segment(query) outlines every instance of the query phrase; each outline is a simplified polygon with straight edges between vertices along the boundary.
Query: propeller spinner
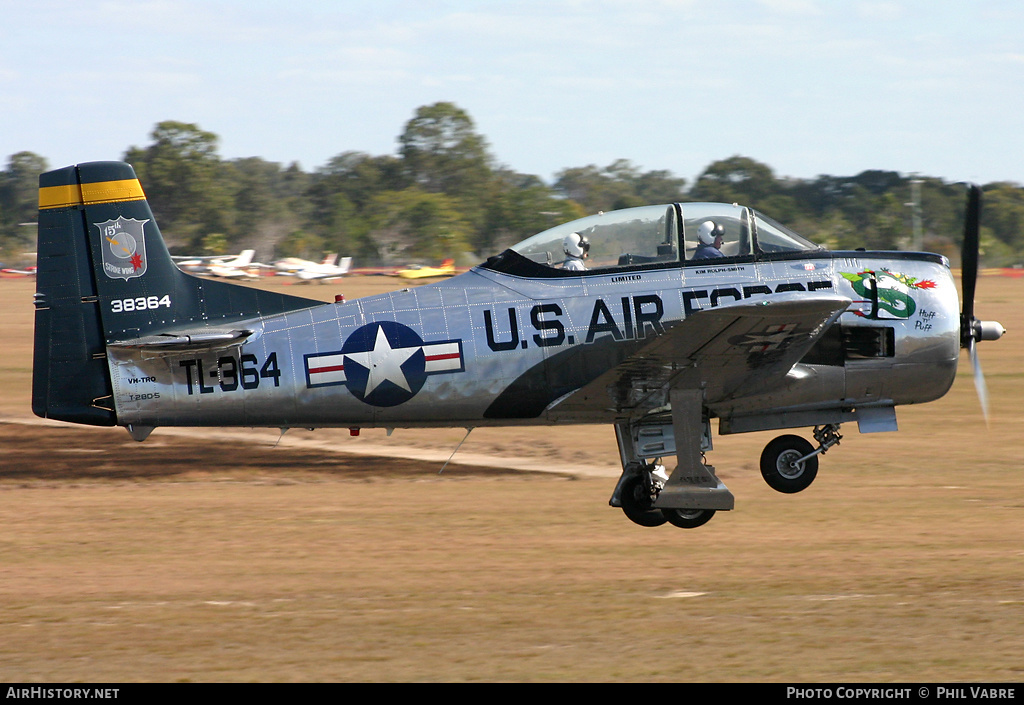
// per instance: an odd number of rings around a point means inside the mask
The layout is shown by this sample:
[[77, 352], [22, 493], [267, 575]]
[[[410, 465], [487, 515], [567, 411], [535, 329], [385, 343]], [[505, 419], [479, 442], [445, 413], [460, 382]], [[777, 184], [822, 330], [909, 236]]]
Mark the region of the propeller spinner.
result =
[[975, 317], [974, 309], [978, 270], [980, 243], [980, 213], [981, 189], [976, 185], [970, 185], [968, 192], [968, 199], [961, 256], [963, 304], [961, 319], [961, 346], [967, 349], [971, 360], [976, 388], [987, 424], [988, 418], [988, 393], [977, 352], [977, 343], [981, 341], [998, 340], [1006, 331], [1000, 323], [993, 321], [982, 321]]

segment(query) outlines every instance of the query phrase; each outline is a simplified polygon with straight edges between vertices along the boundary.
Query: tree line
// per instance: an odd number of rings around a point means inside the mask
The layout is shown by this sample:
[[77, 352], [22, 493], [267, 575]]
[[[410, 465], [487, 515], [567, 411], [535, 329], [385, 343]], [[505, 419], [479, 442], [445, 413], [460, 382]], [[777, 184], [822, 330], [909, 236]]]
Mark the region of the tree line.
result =
[[[318, 260], [327, 251], [353, 256], [359, 265], [428, 262], [455, 255], [465, 264], [477, 263], [524, 238], [559, 223], [596, 212], [675, 201], [737, 202], [754, 208], [830, 249], [910, 249], [918, 232], [923, 249], [944, 254], [957, 264], [965, 204], [965, 186], [936, 178], [873, 169], [851, 177], [821, 176], [814, 179], [778, 178], [769, 166], [742, 155], [710, 163], [692, 184], [666, 170], [644, 171], [625, 158], [606, 166], [569, 167], [557, 173], [552, 184], [499, 164], [468, 113], [453, 103], [441, 102], [418, 108], [399, 137], [397, 155], [375, 155], [354, 151], [342, 152], [313, 172], [257, 158], [223, 160], [218, 154], [218, 136], [190, 123], [167, 121], [155, 125], [149, 146], [128, 148], [121, 159], [134, 165], [169, 248], [179, 254], [225, 254], [252, 247], [263, 260], [291, 255]], [[9, 261], [34, 248], [38, 175], [49, 168], [45, 158], [27, 151], [11, 155], [0, 177], [0, 260]], [[987, 266], [1013, 266], [1024, 262], [1024, 188], [1014, 183], [999, 182], [983, 185], [982, 262]]]

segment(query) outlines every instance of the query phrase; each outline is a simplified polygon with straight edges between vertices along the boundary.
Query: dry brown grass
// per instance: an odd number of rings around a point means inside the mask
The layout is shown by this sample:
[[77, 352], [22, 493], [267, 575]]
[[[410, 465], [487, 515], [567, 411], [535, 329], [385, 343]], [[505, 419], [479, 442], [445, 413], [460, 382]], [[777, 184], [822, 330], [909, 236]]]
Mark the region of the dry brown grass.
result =
[[[933, 405], [900, 409], [901, 433], [860, 436], [852, 426], [841, 446], [828, 453], [813, 488], [787, 497], [766, 488], [755, 467], [766, 434], [717, 438], [712, 460], [737, 497], [737, 508], [696, 531], [638, 528], [606, 504], [614, 479], [452, 467], [436, 472], [463, 432], [367, 432], [358, 440], [336, 431], [289, 433], [277, 448], [270, 432], [177, 435], [159, 429], [142, 445], [120, 430], [28, 424], [32, 282], [0, 279], [4, 334], [0, 446], [0, 680], [13, 681], [1019, 681], [1024, 675], [1024, 475], [1021, 471], [1019, 337], [1024, 280], [984, 277], [979, 286], [979, 313], [1005, 323], [1009, 337], [981, 348], [994, 408], [991, 429], [981, 422], [967, 364], [950, 395]], [[617, 455], [609, 428], [562, 428], [556, 438], [574, 437], [579, 445], [564, 451], [549, 429], [476, 430], [456, 459], [491, 453], [558, 467], [580, 464], [614, 476]], [[349, 297], [395, 284], [392, 279], [347, 279], [339, 286]], [[436, 453], [437, 460], [399, 458], [409, 444]], [[332, 299], [337, 286], [307, 287], [308, 294]], [[335, 452], [338, 448], [389, 453], [389, 458]]]

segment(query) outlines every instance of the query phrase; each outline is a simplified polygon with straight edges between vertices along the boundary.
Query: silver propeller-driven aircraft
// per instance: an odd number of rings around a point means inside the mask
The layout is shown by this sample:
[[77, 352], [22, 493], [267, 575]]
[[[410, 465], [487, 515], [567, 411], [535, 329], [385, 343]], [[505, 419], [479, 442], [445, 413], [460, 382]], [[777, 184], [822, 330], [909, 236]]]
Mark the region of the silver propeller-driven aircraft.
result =
[[[896, 406], [942, 398], [954, 380], [961, 348], [968, 348], [985, 405], [975, 344], [1002, 336], [1002, 325], [976, 320], [973, 306], [978, 254], [979, 189], [970, 187], [964, 241], [962, 310], [948, 260], [940, 255], [904, 252], [828, 252], [757, 212], [737, 204], [677, 203], [601, 213], [546, 230], [458, 276], [433, 284], [334, 305], [191, 276], [174, 266], [131, 165], [97, 161], [41, 174], [33, 395], [33, 411], [42, 417], [103, 426], [123, 426], [140, 442], [157, 426], [340, 427], [460, 427], [600, 423], [614, 426], [623, 470], [609, 501], [639, 525], [697, 527], [735, 502], [706, 459], [716, 418], [719, 435], [777, 429], [813, 428], [814, 444], [795, 434], [781, 435], [766, 446], [759, 462], [765, 481], [781, 493], [799, 492], [816, 477], [819, 455], [840, 442], [840, 423], [856, 422], [861, 433], [897, 431]], [[678, 460], [670, 473], [661, 462]]]

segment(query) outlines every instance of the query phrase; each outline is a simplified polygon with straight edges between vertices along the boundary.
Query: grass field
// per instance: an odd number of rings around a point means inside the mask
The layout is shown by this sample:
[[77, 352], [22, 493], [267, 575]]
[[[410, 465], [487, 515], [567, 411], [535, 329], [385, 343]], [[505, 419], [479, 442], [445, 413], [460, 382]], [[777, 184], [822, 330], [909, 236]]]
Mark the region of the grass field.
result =
[[[616, 443], [609, 427], [474, 430], [450, 467], [438, 469], [464, 434], [461, 430], [369, 432], [353, 440], [344, 431], [290, 432], [249, 431], [176, 433], [160, 428], [144, 443], [134, 443], [124, 431], [34, 422], [29, 409], [33, 281], [0, 279], [4, 354], [0, 375], [0, 681], [659, 681], [794, 682], [1021, 681], [1024, 673], [1024, 487], [1019, 333], [1024, 280], [987, 276], [979, 282], [978, 312], [1010, 330], [1004, 340], [980, 347], [993, 405], [991, 425], [983, 423], [966, 361], [950, 395], [931, 405], [899, 409], [900, 433], [860, 436], [851, 424], [841, 445], [824, 456], [815, 485], [799, 495], [778, 495], [762, 482], [755, 463], [770, 433], [718, 438], [710, 459], [737, 498], [736, 509], [693, 531], [635, 526], [607, 504], [617, 472]], [[350, 298], [404, 284], [385, 277], [353, 277], [337, 284], [306, 287], [303, 293], [329, 300], [340, 290]]]

